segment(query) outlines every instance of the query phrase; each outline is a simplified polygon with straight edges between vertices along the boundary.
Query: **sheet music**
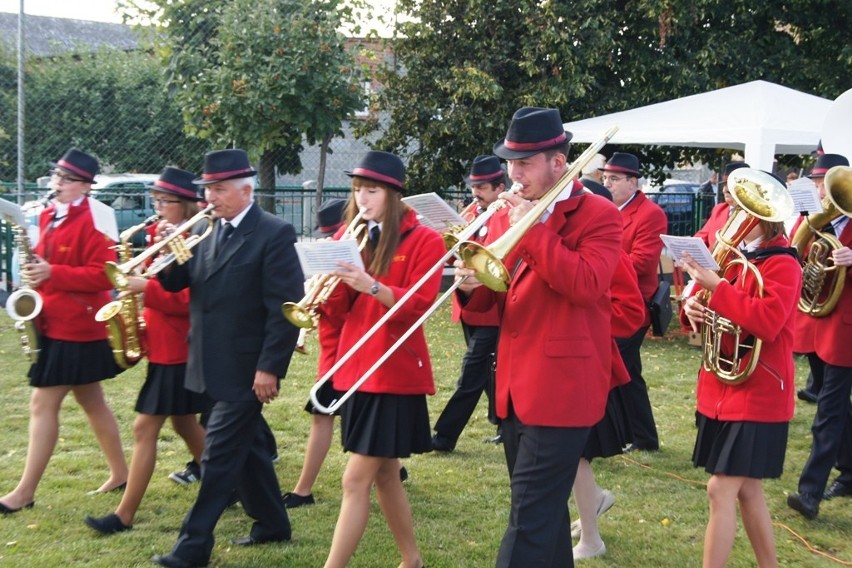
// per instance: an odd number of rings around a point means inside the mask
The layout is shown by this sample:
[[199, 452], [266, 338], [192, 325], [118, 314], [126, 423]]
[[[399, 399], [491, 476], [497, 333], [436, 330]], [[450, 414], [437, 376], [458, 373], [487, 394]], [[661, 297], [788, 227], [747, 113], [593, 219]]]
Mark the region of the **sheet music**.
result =
[[703, 267], [717, 272], [721, 268], [713, 258], [712, 254], [702, 239], [698, 237], [677, 236], [662, 234], [659, 236], [663, 241], [666, 248], [666, 254], [672, 258], [678, 265], [684, 252], [689, 253], [698, 264]]
[[354, 264], [363, 269], [364, 265], [358, 247], [357, 239], [344, 239], [340, 240], [326, 240], [310, 242], [296, 242], [295, 247], [305, 278], [320, 274], [327, 274], [341, 269], [337, 262], [348, 262]]
[[0, 199], [0, 219], [19, 226], [26, 226], [27, 224], [25, 217], [20, 206], [12, 202], [5, 199]]
[[450, 205], [434, 192], [430, 193], [420, 194], [403, 198], [402, 201], [414, 209], [421, 223], [440, 232], [444, 232], [452, 227], [460, 225], [465, 225], [466, 221]]
[[788, 191], [794, 203], [794, 211], [798, 214], [802, 212], [806, 212], [811, 214], [824, 212], [816, 185], [811, 179], [805, 178], [799, 178], [790, 184]]

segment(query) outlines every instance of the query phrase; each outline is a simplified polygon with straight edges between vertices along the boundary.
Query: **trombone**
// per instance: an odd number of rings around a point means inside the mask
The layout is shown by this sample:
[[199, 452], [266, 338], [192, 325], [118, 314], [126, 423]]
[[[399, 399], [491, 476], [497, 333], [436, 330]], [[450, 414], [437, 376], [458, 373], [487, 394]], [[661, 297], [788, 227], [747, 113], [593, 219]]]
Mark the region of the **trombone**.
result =
[[[462, 242], [473, 237], [497, 211], [507, 203], [505, 200], [496, 200], [485, 211], [469, 223], [457, 236], [456, 240], [450, 244], [445, 235], [445, 244], [449, 244], [447, 252], [372, 326], [312, 387], [309, 394], [311, 402], [317, 411], [326, 414], [334, 414], [372, 375], [422, 324], [463, 283], [465, 279], [459, 279], [413, 324], [401, 336], [346, 392], [328, 406], [323, 405], [318, 398], [319, 390], [343, 365], [357, 353], [360, 349], [417, 291], [456, 254]], [[511, 191], [517, 191], [520, 186], [514, 185]]]
[[510, 274], [503, 261], [517, 245], [521, 239], [538, 221], [545, 212], [572, 182], [582, 169], [594, 156], [618, 131], [618, 126], [613, 126], [605, 132], [603, 137], [591, 145], [574, 161], [563, 175], [522, 219], [487, 247], [472, 241], [465, 241], [460, 244], [460, 254], [466, 267], [475, 271], [476, 278], [490, 289], [499, 292], [505, 292], [511, 279]]

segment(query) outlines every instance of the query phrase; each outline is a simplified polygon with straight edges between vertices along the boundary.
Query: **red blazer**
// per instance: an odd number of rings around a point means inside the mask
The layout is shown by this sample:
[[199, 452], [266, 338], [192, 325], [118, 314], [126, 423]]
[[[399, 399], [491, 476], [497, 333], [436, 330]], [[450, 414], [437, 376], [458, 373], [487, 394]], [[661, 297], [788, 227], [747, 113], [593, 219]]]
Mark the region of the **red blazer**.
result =
[[[667, 219], [664, 211], [657, 205], [646, 197], [644, 193], [638, 191], [633, 198], [621, 211], [624, 230], [622, 243], [624, 251], [629, 255], [638, 278], [639, 288], [646, 303], [650, 300], [658, 286], [658, 270], [663, 244], [659, 234], [665, 234], [667, 230]], [[646, 310], [645, 325], [650, 325], [650, 312]]]
[[[807, 354], [815, 352], [815, 333], [817, 321], [822, 318], [814, 318], [796, 309], [794, 343], [793, 349], [795, 353]], [[803, 221], [803, 217], [800, 216], [795, 223], [791, 230], [790, 234], [794, 235]], [[807, 255], [809, 248], [805, 250], [805, 255]]]
[[695, 235], [703, 240], [711, 251], [715, 245], [717, 232], [722, 229], [725, 224], [728, 220], [730, 211], [730, 206], [724, 201], [714, 206], [708, 219]]
[[[804, 317], [814, 320], [813, 325], [814, 350], [821, 360], [834, 366], [852, 367], [852, 349], [850, 349], [850, 337], [852, 337], [852, 273], [847, 273], [845, 285], [835, 308], [828, 316], [821, 318]], [[839, 237], [840, 243], [846, 247], [852, 247], [852, 221], [848, 221]]]
[[[475, 312], [467, 309], [461, 305], [457, 295], [454, 295], [452, 299], [452, 322], [456, 322], [462, 321], [466, 324], [472, 326], [497, 326], [499, 323], [499, 316], [497, 310], [496, 305], [484, 312]], [[490, 232], [499, 230], [493, 224], [496, 217], [492, 216], [485, 225], [472, 239], [477, 242], [484, 242], [488, 237]], [[474, 202], [460, 214], [469, 222], [480, 215], [477, 211], [477, 204]], [[498, 233], [501, 235], [505, 228]], [[491, 238], [489, 242], [494, 241]]]
[[86, 198], [78, 206], [70, 205], [66, 219], [54, 229], [50, 228], [55, 212], [54, 205], [48, 206], [39, 217], [40, 238], [34, 252], [51, 263], [51, 277], [36, 288], [44, 301], [42, 312], [38, 319], [41, 333], [52, 339], [80, 342], [103, 340], [107, 338], [107, 328], [105, 324], [94, 319], [96, 312], [111, 299], [112, 284], [106, 275], [104, 267], [107, 261], [116, 261], [115, 243], [107, 236], [95, 229], [90, 208]]
[[[360, 351], [339, 369], [333, 377], [334, 389], [346, 391], [379, 359], [416, 320], [432, 306], [440, 287], [441, 271], [436, 272], [376, 334], [361, 347]], [[379, 282], [391, 288], [395, 298], [399, 298], [445, 255], [444, 241], [437, 232], [418, 223], [414, 211], [409, 211], [404, 217], [401, 228], [402, 238], [387, 274], [377, 278]], [[363, 392], [402, 394], [434, 394], [435, 390], [429, 354], [422, 326], [358, 389]], [[320, 307], [320, 317], [328, 316], [331, 323], [336, 318], [343, 320], [336, 351], [341, 355], [349, 350], [388, 309], [368, 294], [359, 294], [346, 285], [338, 285], [326, 303]]]
[[[584, 191], [580, 183], [574, 182], [572, 198], [556, 203], [554, 211], [547, 220], [532, 227], [504, 262], [514, 274], [507, 293], [496, 293], [482, 286], [473, 291], [467, 305], [471, 309], [481, 309], [496, 302], [501, 310], [500, 333], [497, 351], [496, 408], [498, 417], [507, 418], [510, 398], [515, 413], [524, 424], [551, 427], [582, 427], [594, 425], [602, 418], [613, 375], [614, 342], [611, 331], [610, 285], [620, 253], [621, 224], [617, 209], [612, 203]], [[505, 209], [496, 214], [505, 217]]]
[[[796, 259], [785, 253], [754, 262], [764, 279], [764, 297], [758, 298], [754, 277], [747, 278], [745, 290], [738, 282], [723, 281], [711, 296], [709, 307], [721, 315], [742, 326], [745, 333], [753, 335], [763, 341], [759, 362], [753, 374], [738, 386], [724, 383], [702, 366], [699, 372], [697, 390], [697, 410], [705, 416], [725, 421], [787, 422], [794, 414], [795, 373], [792, 351], [795, 315], [801, 287], [801, 270]], [[762, 246], [787, 246], [787, 238], [780, 236]], [[731, 280], [741, 272], [735, 269], [729, 276]], [[687, 321], [685, 314], [681, 312], [682, 321]]]
[[[613, 337], [630, 337], [642, 327], [644, 322], [646, 307], [638, 287], [637, 277], [629, 257], [625, 252], [621, 251], [617, 267], [613, 276], [610, 289], [612, 313], [611, 320]], [[611, 387], [615, 387], [629, 382], [630, 378], [617, 347], [613, 341], [614, 346]]]

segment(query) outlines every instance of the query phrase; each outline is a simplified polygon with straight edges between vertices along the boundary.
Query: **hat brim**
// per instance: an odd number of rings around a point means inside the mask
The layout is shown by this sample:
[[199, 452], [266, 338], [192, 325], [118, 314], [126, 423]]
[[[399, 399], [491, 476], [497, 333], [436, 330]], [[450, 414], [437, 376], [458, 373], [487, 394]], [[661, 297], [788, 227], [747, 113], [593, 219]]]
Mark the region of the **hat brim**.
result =
[[389, 177], [383, 177], [381, 178], [364, 173], [354, 173], [351, 171], [344, 171], [344, 174], [351, 178], [352, 177], [359, 177], [386, 184], [401, 192], [404, 191], [404, 186], [400, 184], [397, 180]]
[[476, 179], [471, 179], [471, 175], [467, 175], [463, 178], [466, 184], [471, 185], [479, 185], [493, 182], [499, 180], [503, 178], [505, 174], [502, 171], [489, 176], [479, 177]]
[[607, 171], [629, 175], [637, 178], [642, 177], [641, 172], [628, 168], [623, 168], [617, 167], [615, 168], [606, 166], [602, 168], [598, 168], [598, 171], [606, 172]]
[[233, 179], [239, 179], [257, 176], [257, 170], [251, 169], [247, 172], [240, 172], [240, 173], [213, 179], [197, 178], [192, 181], [193, 184], [204, 186], [213, 184]]
[[573, 133], [565, 130], [565, 139], [557, 143], [541, 148], [530, 150], [519, 151], [510, 149], [505, 146], [505, 138], [493, 145], [493, 154], [504, 160], [514, 160], [526, 158], [558, 147], [570, 142], [573, 137]]
[[196, 193], [194, 196], [190, 196], [184, 193], [157, 185], [155, 181], [155, 183], [148, 185], [148, 190], [153, 191], [165, 193], [179, 197], [188, 201], [200, 202], [204, 199]]
[[66, 167], [59, 164], [55, 162], [49, 162], [50, 166], [55, 169], [60, 169], [73, 175], [77, 177], [87, 183], [95, 183], [94, 177], [86, 177], [79, 174], [79, 173], [69, 169]]

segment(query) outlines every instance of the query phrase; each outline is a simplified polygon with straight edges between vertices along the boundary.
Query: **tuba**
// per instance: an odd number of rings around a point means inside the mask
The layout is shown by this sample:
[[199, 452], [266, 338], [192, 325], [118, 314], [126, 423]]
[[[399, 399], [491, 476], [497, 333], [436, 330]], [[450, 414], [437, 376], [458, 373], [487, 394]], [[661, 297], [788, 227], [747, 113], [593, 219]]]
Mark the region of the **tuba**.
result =
[[814, 317], [824, 317], [830, 314], [836, 306], [844, 287], [847, 267], [834, 265], [832, 252], [843, 247], [838, 238], [832, 234], [816, 229], [824, 226], [842, 215], [852, 216], [852, 167], [836, 166], [828, 171], [825, 177], [825, 187], [826, 195], [822, 202], [823, 212], [809, 215], [803, 221], [792, 238], [791, 243], [797, 250], [800, 258], [804, 258], [802, 291], [798, 306], [801, 312]]
[[[734, 267], [742, 266], [739, 282], [743, 287], [749, 275], [756, 280], [759, 297], [763, 297], [763, 280], [759, 271], [738, 249], [739, 245], [761, 220], [777, 222], [787, 219], [794, 213], [794, 206], [785, 186], [768, 173], [749, 168], [742, 168], [731, 172], [727, 184], [735, 204], [727, 222], [717, 234], [717, 241], [713, 251], [713, 257], [720, 266], [719, 274], [724, 279]], [[703, 367], [716, 375], [719, 380], [727, 384], [737, 384], [746, 380], [757, 366], [763, 341], [755, 337], [743, 337], [742, 327], [712, 310], [706, 309], [703, 327]], [[702, 303], [707, 305], [711, 293], [705, 291], [701, 296]]]
[[[145, 354], [142, 339], [146, 325], [142, 315], [143, 305], [142, 294], [132, 294], [128, 288], [127, 274], [117, 271], [108, 271], [108, 275], [120, 295], [117, 299], [106, 304], [99, 309], [95, 316], [96, 321], [107, 323], [108, 338], [115, 360], [119, 367], [126, 369], [136, 364]], [[132, 238], [135, 233], [146, 228], [159, 220], [159, 215], [153, 215], [143, 222], [127, 229], [120, 234], [117, 249], [119, 262], [125, 263], [132, 258]]]

